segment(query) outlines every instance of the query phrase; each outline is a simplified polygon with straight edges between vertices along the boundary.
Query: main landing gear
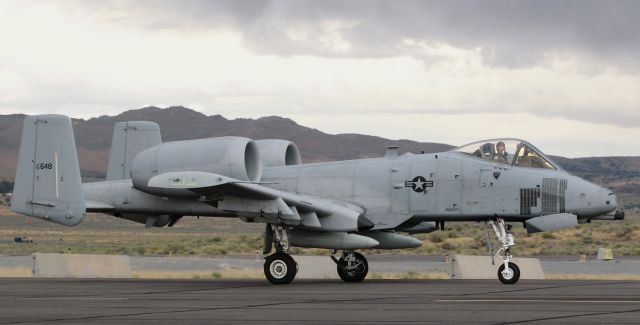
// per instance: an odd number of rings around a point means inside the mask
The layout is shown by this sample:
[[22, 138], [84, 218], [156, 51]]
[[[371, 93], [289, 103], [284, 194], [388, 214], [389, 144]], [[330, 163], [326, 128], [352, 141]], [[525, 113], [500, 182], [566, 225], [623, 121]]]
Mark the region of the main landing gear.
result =
[[[494, 262], [493, 258], [502, 253], [502, 264], [498, 269], [498, 279], [504, 284], [514, 284], [520, 279], [520, 271], [517, 265], [511, 261], [512, 257], [510, 250], [515, 244], [514, 237], [511, 231], [511, 225], [505, 225], [504, 220], [500, 218], [493, 220], [485, 221], [485, 235], [489, 248], [492, 259], [492, 265]], [[501, 246], [494, 254], [488, 232], [487, 223], [491, 225], [498, 240]]]
[[264, 265], [264, 273], [269, 282], [273, 284], [288, 284], [296, 277], [298, 266], [294, 259], [289, 254], [282, 252], [276, 252], [266, 258]]
[[[298, 271], [298, 265], [292, 257], [288, 254], [289, 244], [286, 229], [280, 226], [267, 224], [265, 233], [263, 254], [266, 256], [264, 266], [264, 274], [268, 281], [273, 284], [287, 284], [293, 281]], [[331, 257], [337, 266], [337, 272], [341, 279], [346, 282], [362, 282], [367, 275], [368, 271], [368, 263], [366, 259], [363, 255], [352, 250], [343, 250], [339, 259], [332, 255]], [[270, 255], [273, 247], [275, 247], [276, 252]]]
[[363, 281], [366, 276], [368, 272], [368, 263], [366, 259], [362, 254], [358, 253], [353, 250], [344, 250], [340, 259], [336, 259], [332, 254], [331, 259], [337, 264], [337, 270], [338, 274], [343, 281], [348, 282], [359, 282]]
[[288, 239], [286, 230], [278, 226], [267, 224], [265, 234], [263, 255], [270, 254], [273, 245], [277, 251], [274, 254], [267, 256], [264, 265], [264, 273], [268, 281], [273, 284], [287, 284], [293, 281], [298, 271], [298, 266], [294, 259], [288, 254]]

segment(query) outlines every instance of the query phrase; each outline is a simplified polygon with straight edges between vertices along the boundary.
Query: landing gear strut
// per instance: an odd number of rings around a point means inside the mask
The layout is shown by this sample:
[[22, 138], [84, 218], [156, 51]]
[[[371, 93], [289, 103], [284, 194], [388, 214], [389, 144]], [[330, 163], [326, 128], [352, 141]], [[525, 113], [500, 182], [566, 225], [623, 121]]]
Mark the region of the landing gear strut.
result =
[[497, 238], [501, 246], [494, 254], [491, 247], [491, 242], [488, 237], [488, 228], [486, 227], [487, 221], [485, 223], [485, 233], [492, 259], [492, 265], [494, 262], [494, 257], [502, 253], [502, 264], [498, 269], [498, 279], [504, 284], [514, 284], [520, 279], [520, 271], [517, 265], [511, 261], [512, 257], [510, 250], [515, 244], [514, 237], [511, 231], [511, 225], [505, 225], [504, 220], [500, 218], [488, 221], [488, 222], [492, 227]]
[[288, 254], [288, 248], [289, 248], [286, 230], [279, 226], [268, 224], [266, 225], [264, 247], [263, 253], [266, 255], [270, 253], [274, 245], [277, 252], [268, 256], [267, 256], [264, 265], [264, 272], [268, 281], [273, 284], [287, 284], [293, 281], [298, 271], [298, 266], [294, 259]]
[[359, 282], [363, 281], [366, 276], [368, 272], [368, 263], [366, 259], [362, 254], [358, 253], [353, 250], [344, 250], [340, 259], [336, 259], [333, 255], [331, 257], [337, 265], [337, 272], [341, 279], [346, 282]]

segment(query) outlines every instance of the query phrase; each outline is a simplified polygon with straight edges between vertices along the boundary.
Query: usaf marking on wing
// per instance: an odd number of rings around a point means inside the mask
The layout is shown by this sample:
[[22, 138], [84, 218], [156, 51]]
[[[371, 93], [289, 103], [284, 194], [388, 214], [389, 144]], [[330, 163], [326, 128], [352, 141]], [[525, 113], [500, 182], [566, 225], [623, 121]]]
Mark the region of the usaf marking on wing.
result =
[[[500, 244], [493, 254], [502, 256], [497, 276], [505, 285], [517, 282], [521, 274], [511, 255], [515, 240], [509, 223], [522, 224], [529, 233], [554, 230], [596, 220], [618, 220], [624, 218], [613, 192], [568, 173], [528, 142], [516, 139], [495, 139], [476, 142], [439, 154], [398, 154], [398, 147], [390, 147], [384, 157], [303, 165], [295, 143], [277, 139], [255, 140], [239, 137], [223, 137], [162, 143], [157, 123], [140, 121], [115, 123], [106, 181], [82, 184], [71, 120], [63, 115], [38, 115], [25, 118], [11, 207], [15, 212], [69, 226], [80, 224], [87, 212], [100, 212], [141, 223], [148, 227], [171, 227], [185, 216], [214, 217], [236, 217], [248, 222], [264, 223], [264, 274], [272, 284], [290, 283], [296, 276], [297, 264], [288, 253], [290, 247], [326, 248], [342, 254], [333, 257], [339, 276], [346, 282], [361, 282], [368, 273], [368, 262], [358, 249], [398, 249], [421, 246], [420, 240], [407, 235], [443, 230], [445, 222], [477, 221], [485, 224], [486, 237], [491, 228]], [[417, 199], [415, 193], [430, 193]]]

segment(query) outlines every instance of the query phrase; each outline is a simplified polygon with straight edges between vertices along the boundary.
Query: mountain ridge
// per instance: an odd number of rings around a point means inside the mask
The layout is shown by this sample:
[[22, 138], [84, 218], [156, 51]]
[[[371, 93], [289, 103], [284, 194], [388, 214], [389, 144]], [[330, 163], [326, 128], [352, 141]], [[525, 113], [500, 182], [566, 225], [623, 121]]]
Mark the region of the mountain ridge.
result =
[[[105, 176], [114, 123], [135, 120], [153, 121], [160, 125], [163, 142], [223, 136], [242, 136], [254, 139], [277, 138], [293, 141], [299, 146], [304, 163], [383, 156], [386, 145], [396, 145], [401, 147], [401, 152], [435, 152], [447, 150], [454, 147], [446, 144], [423, 142], [408, 140], [392, 140], [375, 136], [355, 134], [328, 134], [316, 129], [303, 126], [288, 118], [277, 116], [267, 116], [254, 119], [247, 118], [227, 119], [220, 115], [207, 115], [182, 106], [173, 106], [166, 108], [150, 106], [138, 109], [128, 110], [113, 116], [104, 115], [87, 119], [72, 119], [81, 169], [84, 177], [97, 178]], [[13, 179], [15, 171], [24, 114], [0, 115], [0, 179]]]
[[[427, 153], [445, 151], [454, 147], [447, 144], [427, 142], [420, 142], [404, 139], [392, 140], [376, 136], [353, 133], [329, 134], [316, 129], [300, 125], [291, 119], [278, 116], [266, 116], [254, 119], [248, 118], [227, 119], [221, 115], [207, 115], [183, 106], [173, 106], [165, 108], [149, 106], [125, 111], [113, 116], [104, 115], [87, 119], [72, 119], [82, 174], [84, 178], [95, 179], [105, 178], [114, 123], [135, 120], [153, 121], [160, 125], [163, 142], [222, 136], [242, 136], [254, 139], [277, 138], [292, 141], [298, 145], [304, 163], [376, 157], [384, 156], [385, 146], [393, 145], [400, 147], [400, 153], [409, 152], [419, 153], [423, 151]], [[595, 157], [575, 158], [553, 157], [563, 168], [579, 176], [601, 184], [624, 189], [634, 192], [640, 192], [640, 157]], [[14, 179], [24, 114], [0, 115], [0, 179]]]

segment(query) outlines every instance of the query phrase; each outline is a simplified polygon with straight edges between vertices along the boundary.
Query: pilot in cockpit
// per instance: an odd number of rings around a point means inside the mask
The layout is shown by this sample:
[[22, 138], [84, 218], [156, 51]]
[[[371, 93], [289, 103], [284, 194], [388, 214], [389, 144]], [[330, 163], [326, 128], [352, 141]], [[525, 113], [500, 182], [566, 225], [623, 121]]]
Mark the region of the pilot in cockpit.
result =
[[505, 149], [505, 143], [501, 141], [500, 141], [496, 143], [496, 150], [492, 160], [494, 160], [505, 163], [508, 163], [508, 155]]

